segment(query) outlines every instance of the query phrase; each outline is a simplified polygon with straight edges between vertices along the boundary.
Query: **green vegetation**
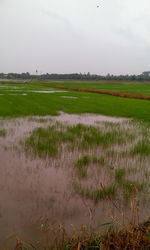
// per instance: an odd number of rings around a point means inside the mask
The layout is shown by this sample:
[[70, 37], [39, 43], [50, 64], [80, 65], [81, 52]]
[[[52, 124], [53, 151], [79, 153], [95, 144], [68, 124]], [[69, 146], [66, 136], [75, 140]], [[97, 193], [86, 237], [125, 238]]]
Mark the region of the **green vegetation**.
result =
[[137, 181], [123, 180], [122, 183], [122, 185], [124, 193], [124, 198], [125, 200], [129, 200], [135, 189], [139, 192], [143, 191], [144, 187], [145, 187], [145, 183], [141, 183]]
[[101, 165], [104, 165], [105, 164], [105, 160], [104, 157], [96, 158], [98, 157], [94, 157], [87, 155], [82, 156], [75, 164], [75, 167], [77, 170], [78, 175], [81, 177], [86, 177], [87, 175], [87, 168], [90, 163]]
[[134, 82], [130, 81], [108, 81], [72, 81], [64, 82], [58, 81], [57, 83], [55, 82], [49, 81], [45, 82], [50, 85], [49, 86], [53, 87], [54, 86], [61, 86], [79, 88], [87, 88], [103, 90], [115, 92], [119, 92], [135, 94], [150, 95], [150, 83], [144, 83], [133, 81]]
[[[52, 90], [52, 84], [49, 84], [49, 87], [45, 86], [39, 86], [35, 84], [6, 84], [11, 90], [13, 86], [19, 88], [14, 90], [16, 91], [10, 91], [6, 88], [0, 88], [0, 116], [7, 116], [14, 117], [32, 115], [57, 115], [59, 111], [63, 111], [67, 113], [94, 113], [112, 116], [127, 117], [138, 119], [145, 121], [150, 121], [149, 111], [150, 109], [150, 101], [146, 100], [129, 99], [125, 98], [104, 95], [92, 93], [76, 92], [72, 92], [70, 91], [65, 93], [66, 96], [75, 96], [79, 99], [70, 99], [60, 98], [64, 93], [34, 93], [30, 91], [35, 90]], [[130, 83], [126, 85], [120, 84], [116, 85], [123, 89], [123, 86], [132, 87]], [[20, 93], [26, 93], [26, 96], [20, 95]], [[106, 88], [110, 89], [109, 88], [110, 86], [106, 84]], [[18, 89], [22, 87], [22, 92]], [[138, 85], [135, 84], [135, 90]], [[150, 85], [146, 84], [147, 88]], [[10, 95], [10, 93], [14, 94], [16, 95]]]
[[112, 199], [116, 198], [117, 194], [117, 188], [115, 184], [113, 184], [106, 186], [100, 188], [94, 189], [91, 187], [83, 187], [82, 185], [78, 183], [74, 183], [74, 188], [76, 192], [76, 193], [85, 198], [93, 200], [95, 202], [97, 202], [101, 200], [109, 198]]
[[87, 175], [87, 166], [91, 161], [90, 157], [87, 155], [84, 156], [76, 162], [75, 167], [77, 170], [80, 177], [86, 177]]
[[81, 142], [78, 147], [84, 149], [94, 146], [96, 146], [100, 145], [104, 147], [108, 147], [110, 145], [114, 143], [117, 144], [121, 144], [123, 143], [125, 139], [121, 132], [117, 130], [113, 130], [106, 132], [101, 131], [99, 128], [91, 126], [86, 126], [81, 124], [77, 124], [79, 125], [73, 126], [68, 128], [68, 132], [77, 136], [81, 136]]
[[6, 136], [7, 132], [5, 129], [0, 129], [0, 136], [2, 137]]
[[[51, 126], [47, 128], [38, 128], [33, 131], [30, 136], [26, 139], [25, 143], [25, 147], [28, 152], [32, 152], [40, 157], [47, 156], [45, 155], [51, 156], [55, 156], [58, 152], [58, 147], [62, 144], [60, 143], [66, 142], [70, 144], [73, 148], [86, 149], [90, 148], [93, 146], [98, 146], [107, 147], [113, 144], [119, 144], [124, 142], [125, 138], [122, 137], [120, 131], [116, 131], [102, 132], [99, 128], [95, 127], [82, 125], [80, 124], [69, 127], [64, 127], [59, 124]], [[85, 164], [85, 162], [90, 161], [101, 162], [103, 165], [104, 159], [100, 157], [99, 159], [95, 158], [91, 159], [87, 157], [85, 157], [77, 164], [78, 168]], [[83, 172], [83, 166], [82, 169]]]
[[138, 154], [141, 155], [150, 155], [150, 143], [146, 138], [144, 141], [144, 139], [140, 141], [134, 146], [134, 147], [131, 151], [132, 154], [134, 155]]
[[38, 128], [33, 131], [30, 136], [26, 139], [25, 143], [25, 147], [28, 152], [32, 152], [40, 157], [49, 156], [55, 156], [58, 152], [58, 150], [60, 143], [65, 142], [73, 142], [75, 139], [76, 138], [64, 131], [62, 131], [55, 126], [50, 126], [47, 128]]
[[124, 168], [119, 168], [121, 169], [116, 169], [115, 172], [115, 179], [117, 182], [121, 182], [124, 177], [126, 173], [126, 169]]

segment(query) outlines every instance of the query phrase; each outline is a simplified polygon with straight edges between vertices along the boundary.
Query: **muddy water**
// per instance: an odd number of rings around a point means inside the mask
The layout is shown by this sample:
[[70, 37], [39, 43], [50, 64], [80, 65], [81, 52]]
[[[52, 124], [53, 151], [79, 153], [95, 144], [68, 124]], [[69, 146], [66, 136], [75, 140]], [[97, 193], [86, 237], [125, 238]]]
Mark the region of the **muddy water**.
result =
[[[78, 227], [83, 224], [94, 225], [98, 226], [99, 224], [107, 222], [111, 220], [110, 215], [112, 213], [111, 209], [118, 214], [114, 207], [114, 204], [108, 201], [103, 201], [96, 205], [90, 201], [84, 200], [74, 193], [72, 186], [75, 177], [74, 176], [72, 171], [73, 161], [79, 157], [79, 152], [66, 152], [62, 150], [62, 153], [55, 158], [47, 159], [41, 159], [26, 155], [23, 151], [20, 141], [27, 137], [34, 128], [49, 125], [54, 121], [59, 121], [71, 124], [75, 123], [93, 124], [97, 124], [101, 121], [105, 121], [107, 117], [90, 115], [70, 115], [61, 113], [61, 115], [57, 117], [46, 117], [46, 122], [42, 124], [33, 119], [25, 118], [21, 118], [9, 120], [0, 120], [0, 127], [1, 129], [5, 128], [8, 132], [6, 137], [0, 137], [0, 226], [0, 248], [6, 247], [13, 250], [14, 239], [6, 239], [7, 236], [12, 233], [17, 233], [24, 241], [29, 242], [35, 245], [38, 245], [37, 241], [42, 239], [42, 235], [39, 228], [45, 218], [47, 218], [51, 221], [55, 218], [59, 221], [65, 224], [67, 229], [72, 224]], [[122, 119], [112, 118], [107, 118], [110, 121], [122, 122]], [[102, 179], [106, 179], [106, 174], [102, 171]], [[147, 213], [145, 209], [143, 217]]]

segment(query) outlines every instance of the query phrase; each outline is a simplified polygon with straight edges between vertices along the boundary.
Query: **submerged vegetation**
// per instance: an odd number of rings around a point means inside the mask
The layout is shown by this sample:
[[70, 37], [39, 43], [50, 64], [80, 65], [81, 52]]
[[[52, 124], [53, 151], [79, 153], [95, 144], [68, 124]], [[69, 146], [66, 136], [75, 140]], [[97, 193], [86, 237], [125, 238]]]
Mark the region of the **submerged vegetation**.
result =
[[[113, 123], [103, 123], [98, 126], [88, 126], [81, 124], [67, 126], [57, 123], [45, 128], [36, 128], [25, 141], [25, 149], [30, 153], [36, 156], [41, 157], [49, 156], [48, 157], [64, 154], [68, 154], [70, 152], [75, 152], [81, 155], [77, 160], [72, 161], [72, 169], [75, 173], [73, 184], [73, 188], [76, 194], [84, 198], [93, 200], [95, 202], [105, 199], [117, 199], [119, 196], [121, 200], [129, 200], [132, 194], [133, 185], [139, 192], [141, 192], [149, 187], [145, 184], [145, 180], [135, 180], [135, 178], [130, 180], [130, 175], [135, 172], [138, 166], [137, 164], [138, 160], [137, 155], [141, 154], [141, 150], [137, 150], [136, 133], [140, 136], [143, 135], [144, 127], [137, 128], [134, 123], [129, 122], [124, 125], [117, 125], [117, 130]], [[131, 148], [131, 154], [122, 150], [128, 147]], [[126, 161], [129, 160], [129, 165], [127, 168]], [[133, 160], [135, 161], [135, 165], [131, 167]], [[132, 130], [135, 130], [135, 136], [133, 136]], [[124, 165], [120, 168], [118, 164]], [[106, 176], [103, 181], [102, 176]], [[85, 183], [81, 183], [83, 179]], [[147, 151], [145, 153], [148, 157]], [[146, 126], [145, 131], [148, 129]], [[139, 165], [144, 163], [140, 162]], [[143, 142], [144, 146], [145, 142]], [[142, 171], [141, 167], [140, 171]]]
[[140, 141], [134, 146], [134, 147], [131, 152], [131, 153], [135, 155], [137, 154], [144, 155], [142, 156], [146, 155], [150, 155], [150, 140], [149, 142], [146, 138], [144, 141], [144, 139]]
[[0, 136], [4, 137], [5, 135], [6, 137], [7, 131], [5, 129], [0, 129]]
[[[121, 132], [117, 130], [107, 131], [102, 131], [97, 127], [87, 126], [80, 124], [68, 127], [65, 127], [59, 124], [51, 126], [47, 128], [38, 128], [34, 130], [25, 142], [25, 146], [28, 152], [30, 149], [34, 154], [40, 157], [48, 155], [49, 156], [53, 156], [57, 154], [59, 150], [59, 146], [63, 143], [69, 143], [72, 147], [77, 148], [81, 150], [99, 146], [104, 147], [104, 148], [114, 144], [122, 144], [125, 142], [126, 138]], [[91, 161], [87, 156], [80, 161], [77, 165], [84, 165], [86, 161]], [[100, 159], [95, 158], [92, 161], [99, 161], [104, 159]]]

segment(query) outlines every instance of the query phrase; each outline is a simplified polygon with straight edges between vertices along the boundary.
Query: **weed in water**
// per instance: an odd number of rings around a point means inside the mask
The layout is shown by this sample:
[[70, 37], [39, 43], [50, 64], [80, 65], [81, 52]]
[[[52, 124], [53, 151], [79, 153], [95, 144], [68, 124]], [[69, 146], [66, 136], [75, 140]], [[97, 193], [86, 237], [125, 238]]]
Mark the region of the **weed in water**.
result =
[[87, 155], [85, 155], [82, 157], [76, 162], [75, 167], [77, 170], [79, 176], [82, 177], [86, 177], [87, 175], [87, 166], [91, 163], [100, 165], [104, 165], [105, 164], [105, 160], [104, 157], [102, 157], [98, 158], [93, 156], [94, 157]]
[[125, 168], [119, 168], [121, 169], [116, 169], [115, 172], [115, 179], [117, 182], [121, 182], [124, 177], [126, 173], [126, 172]]
[[1, 129], [3, 130], [0, 130], [0, 136], [4, 137], [4, 135], [5, 137], [7, 133], [5, 129]]
[[138, 142], [131, 151], [131, 154], [135, 155], [137, 154], [144, 155], [148, 156], [146, 155], [150, 155], [150, 142], [146, 140], [142, 140]]
[[82, 185], [78, 183], [74, 183], [74, 188], [76, 192], [77, 193], [83, 197], [89, 199], [93, 200], [93, 201], [97, 202], [101, 200], [109, 198], [113, 199], [116, 198], [117, 194], [117, 188], [115, 184], [107, 185], [109, 186], [103, 186], [105, 187], [95, 189], [87, 187], [82, 187]]
[[26, 139], [25, 143], [25, 147], [28, 152], [31, 151], [36, 155], [40, 156], [38, 157], [50, 156], [54, 156], [58, 153], [59, 147], [62, 142], [72, 142], [74, 139], [74, 137], [64, 131], [62, 131], [56, 127], [55, 126], [51, 126], [47, 128], [38, 128], [33, 131], [30, 136]]
[[130, 199], [134, 189], [137, 188], [135, 189], [139, 192], [143, 190], [145, 186], [145, 184], [143, 183], [138, 182], [138, 181], [122, 180], [122, 185], [124, 193], [124, 198], [125, 200], [129, 200]]
[[95, 165], [96, 164], [105, 165], [105, 158], [103, 157], [98, 157], [100, 158], [94, 157], [93, 156], [92, 161]]
[[82, 177], [86, 177], [87, 175], [87, 166], [91, 161], [90, 157], [87, 155], [86, 155], [81, 158], [76, 162], [75, 167], [77, 170], [79, 176]]

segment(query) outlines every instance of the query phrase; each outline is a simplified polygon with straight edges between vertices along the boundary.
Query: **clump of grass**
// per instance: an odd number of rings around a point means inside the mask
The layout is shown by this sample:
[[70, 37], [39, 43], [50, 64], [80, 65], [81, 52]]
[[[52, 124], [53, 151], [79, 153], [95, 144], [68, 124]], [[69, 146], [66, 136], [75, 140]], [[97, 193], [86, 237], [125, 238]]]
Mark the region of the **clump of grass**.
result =
[[[68, 127], [64, 127], [58, 124], [54, 125], [47, 128], [38, 128], [34, 130], [26, 141], [25, 143], [26, 147], [27, 150], [31, 150], [34, 154], [39, 156], [42, 157], [47, 155], [49, 156], [53, 156], [57, 154], [61, 143], [67, 142], [71, 144], [71, 149], [75, 148], [84, 149], [91, 148], [92, 146], [96, 146], [100, 145], [104, 147], [107, 147], [113, 143], [121, 143], [123, 142], [123, 138], [120, 132], [115, 131], [115, 130], [107, 132], [103, 132], [98, 128], [90, 126], [87, 126], [79, 124], [74, 126]], [[90, 160], [96, 163], [96, 161], [102, 164], [104, 163], [104, 159], [99, 159], [99, 160], [95, 158], [96, 159]]]
[[145, 222], [145, 223], [137, 225], [131, 225], [126, 228], [120, 229], [122, 230], [117, 230], [116, 232], [108, 233], [103, 236], [101, 247], [103, 249], [111, 250], [112, 249], [120, 249], [124, 250], [127, 249], [131, 250], [135, 249], [142, 250], [150, 249], [150, 232], [149, 234], [150, 223], [149, 221]]
[[32, 152], [40, 157], [49, 156], [54, 156], [58, 153], [59, 147], [62, 142], [70, 142], [74, 141], [74, 137], [69, 134], [68, 135], [65, 131], [59, 130], [55, 126], [51, 126], [47, 128], [38, 128], [33, 131], [30, 136], [26, 139], [25, 143], [25, 147], [27, 151], [31, 151]]
[[87, 126], [80, 124], [76, 125], [68, 128], [68, 130], [67, 131], [72, 134], [74, 134], [81, 137], [81, 142], [79, 146], [81, 148], [85, 149], [95, 145], [102, 145], [103, 147], [107, 147], [112, 144], [115, 143], [116, 143], [120, 144], [124, 142], [124, 139], [122, 135], [119, 131], [115, 130], [104, 132], [99, 129], [99, 128], [91, 126]]
[[87, 155], [86, 155], [81, 158], [76, 162], [75, 167], [77, 169], [78, 173], [79, 176], [82, 177], [86, 177], [87, 175], [87, 165], [91, 162], [91, 158]]
[[105, 165], [105, 159], [102, 155], [102, 157], [98, 157], [97, 159], [97, 157], [93, 157], [92, 160], [93, 163], [96, 164]]
[[150, 155], [150, 142], [146, 140], [142, 140], [138, 142], [131, 151], [131, 154], [136, 155], [136, 154], [145, 155], [147, 156]]
[[122, 141], [122, 139], [116, 131], [113, 131], [104, 133], [100, 131], [91, 129], [90, 133], [84, 133], [82, 143], [81, 141], [81, 146], [84, 148], [89, 147], [89, 145], [100, 145], [104, 147], [108, 147], [110, 145], [114, 143], [121, 143]]
[[124, 192], [124, 198], [125, 200], [129, 200], [130, 199], [134, 189], [137, 188], [135, 189], [139, 192], [143, 190], [145, 186], [145, 183], [141, 183], [137, 181], [123, 180], [122, 183], [123, 190]]
[[86, 177], [87, 175], [87, 167], [90, 163], [103, 165], [105, 164], [105, 160], [104, 157], [102, 157], [98, 158], [93, 156], [94, 157], [87, 155], [85, 155], [82, 157], [76, 162], [75, 167], [77, 170], [79, 176], [82, 177]]
[[5, 129], [1, 129], [0, 132], [0, 136], [4, 137], [5, 135], [6, 137], [7, 131]]
[[76, 192], [77, 193], [81, 196], [85, 198], [93, 200], [95, 202], [97, 202], [101, 200], [109, 198], [113, 199], [116, 198], [117, 194], [117, 188], [115, 184], [110, 184], [112, 185], [105, 186], [101, 188], [93, 189], [88, 187], [84, 187], [80, 184], [79, 183], [75, 183], [74, 186], [74, 188]]
[[120, 183], [123, 179], [125, 176], [126, 172], [125, 168], [118, 168], [120, 169], [116, 169], [115, 172], [115, 180]]

